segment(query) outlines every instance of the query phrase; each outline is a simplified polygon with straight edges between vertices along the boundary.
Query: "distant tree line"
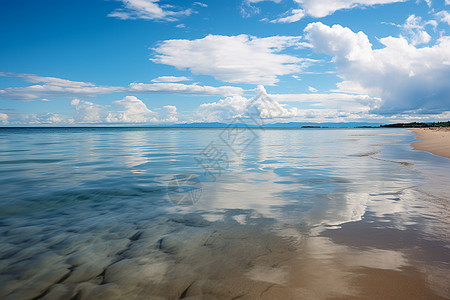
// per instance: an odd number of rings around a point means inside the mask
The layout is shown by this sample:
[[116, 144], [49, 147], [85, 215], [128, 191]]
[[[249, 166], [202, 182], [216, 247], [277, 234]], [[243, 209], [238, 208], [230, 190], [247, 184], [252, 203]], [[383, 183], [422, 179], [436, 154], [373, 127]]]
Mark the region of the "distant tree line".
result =
[[385, 127], [404, 128], [421, 128], [440, 127], [450, 127], [450, 121], [446, 121], [448, 122], [442, 122], [422, 123], [417, 122], [405, 123], [398, 123], [394, 124], [380, 125], [380, 127]]

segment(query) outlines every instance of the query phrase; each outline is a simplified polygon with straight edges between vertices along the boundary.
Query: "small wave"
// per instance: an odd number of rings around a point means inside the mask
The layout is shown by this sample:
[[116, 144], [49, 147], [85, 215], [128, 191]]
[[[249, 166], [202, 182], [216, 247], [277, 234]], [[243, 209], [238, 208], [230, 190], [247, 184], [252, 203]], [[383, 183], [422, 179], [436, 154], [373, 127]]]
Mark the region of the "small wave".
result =
[[410, 166], [414, 166], [414, 164], [412, 163], [406, 162], [402, 162], [390, 160], [383, 159], [375, 157], [370, 157], [376, 160], [378, 160], [388, 162], [395, 163], [410, 167]]
[[27, 159], [23, 160], [16, 160], [4, 161], [0, 161], [0, 165], [15, 164], [23, 164], [30, 163], [43, 164], [60, 162], [65, 161], [62, 159]]
[[372, 152], [361, 154], [354, 154], [349, 156], [364, 157], [375, 155], [380, 153], [382, 151], [380, 150]]

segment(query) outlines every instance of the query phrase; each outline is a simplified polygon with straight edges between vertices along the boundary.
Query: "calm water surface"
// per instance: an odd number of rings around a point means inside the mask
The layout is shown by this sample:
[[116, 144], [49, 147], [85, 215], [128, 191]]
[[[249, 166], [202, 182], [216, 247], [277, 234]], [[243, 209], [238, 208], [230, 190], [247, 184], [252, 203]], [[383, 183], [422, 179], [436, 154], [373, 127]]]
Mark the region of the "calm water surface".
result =
[[242, 299], [450, 299], [450, 160], [411, 149], [414, 133], [400, 129], [273, 129], [245, 131], [241, 137], [222, 129], [95, 128], [0, 129], [0, 299], [7, 299]]

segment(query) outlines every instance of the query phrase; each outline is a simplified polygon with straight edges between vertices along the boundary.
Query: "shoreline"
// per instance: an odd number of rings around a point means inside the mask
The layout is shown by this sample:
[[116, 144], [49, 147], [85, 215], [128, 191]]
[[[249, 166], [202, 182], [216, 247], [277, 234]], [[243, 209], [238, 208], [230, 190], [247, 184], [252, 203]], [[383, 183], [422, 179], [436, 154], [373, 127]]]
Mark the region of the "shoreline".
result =
[[450, 128], [446, 127], [441, 128], [412, 128], [408, 129], [416, 134], [415, 138], [419, 141], [417, 141], [410, 143], [414, 150], [423, 151], [428, 152], [432, 154], [450, 159]]

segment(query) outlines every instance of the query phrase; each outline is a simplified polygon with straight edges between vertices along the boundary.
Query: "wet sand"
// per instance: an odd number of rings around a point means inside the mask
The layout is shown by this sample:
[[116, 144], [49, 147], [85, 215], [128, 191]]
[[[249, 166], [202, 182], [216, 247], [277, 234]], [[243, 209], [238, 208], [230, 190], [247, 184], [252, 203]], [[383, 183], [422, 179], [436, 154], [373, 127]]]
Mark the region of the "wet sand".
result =
[[[367, 225], [362, 229], [356, 224], [344, 225], [340, 232], [333, 230], [311, 237], [306, 228], [299, 226], [288, 228], [270, 226], [270, 220], [259, 219], [247, 220], [250, 224], [208, 222], [194, 213], [182, 216], [160, 217], [150, 222], [139, 222], [135, 228], [123, 228], [113, 242], [103, 231], [107, 226], [94, 234], [95, 244], [82, 233], [76, 233], [71, 237], [61, 240], [57, 238], [45, 239], [41, 232], [35, 236], [45, 240], [45, 246], [28, 248], [13, 254], [9, 260], [8, 273], [14, 280], [0, 284], [2, 299], [214, 299], [446, 299], [449, 295], [447, 270], [434, 263], [426, 265], [419, 263], [413, 266], [407, 261], [416, 256], [412, 241], [406, 241], [403, 232], [386, 228], [380, 236], [374, 235], [376, 225]], [[434, 253], [444, 253], [443, 246], [431, 241], [420, 246]], [[8, 233], [16, 243], [20, 231]], [[385, 241], [391, 237], [395, 244], [402, 240], [400, 247]], [[361, 238], [361, 234], [371, 233], [371, 238]], [[378, 248], [383, 238], [384, 249]], [[22, 232], [31, 228], [21, 228]]]
[[415, 150], [424, 151], [443, 157], [450, 158], [450, 128], [413, 128], [415, 129], [409, 129], [418, 135], [416, 137], [419, 141], [411, 143]]

